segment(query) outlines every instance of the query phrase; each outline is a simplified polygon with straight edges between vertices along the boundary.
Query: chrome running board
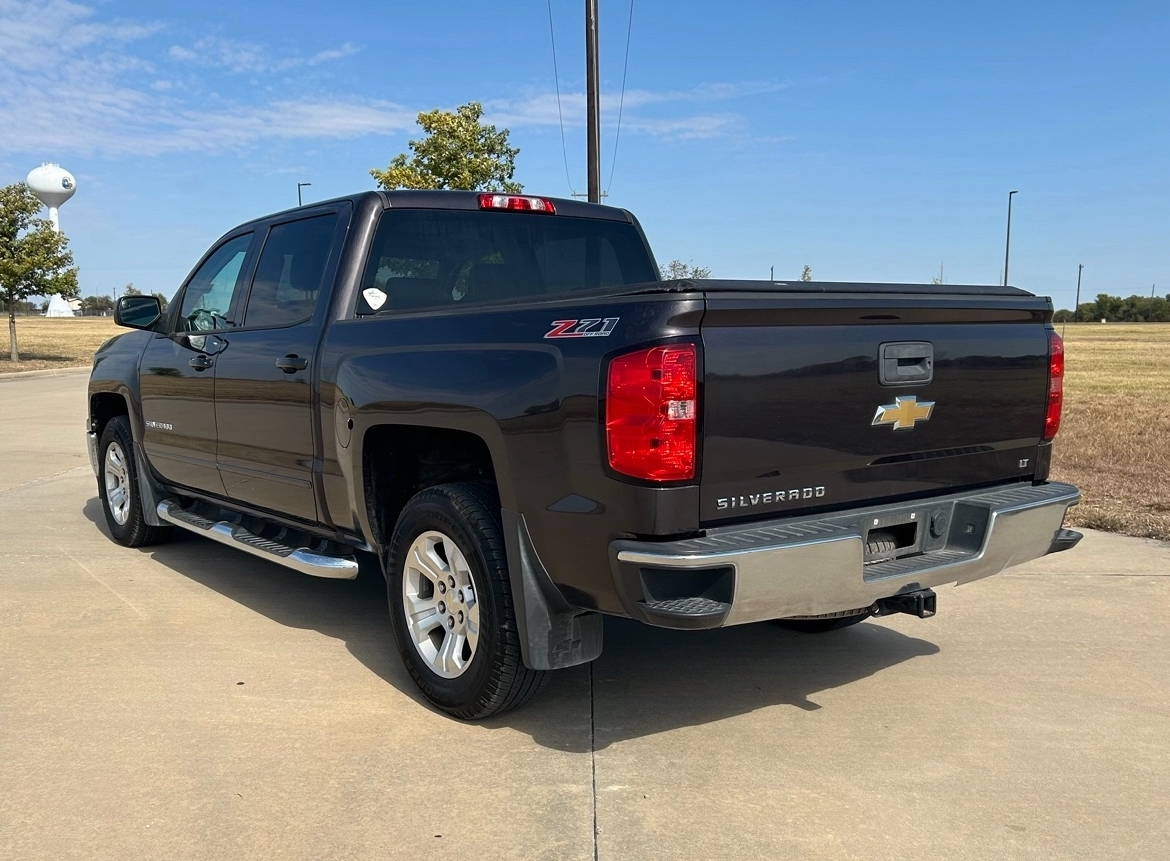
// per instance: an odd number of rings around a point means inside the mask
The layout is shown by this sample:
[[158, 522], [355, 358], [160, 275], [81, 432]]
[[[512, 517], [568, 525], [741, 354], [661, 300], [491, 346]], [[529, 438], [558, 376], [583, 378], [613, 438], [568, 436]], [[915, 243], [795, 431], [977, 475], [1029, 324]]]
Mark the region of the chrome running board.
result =
[[213, 521], [194, 512], [183, 509], [175, 499], [168, 499], [158, 503], [157, 512], [160, 519], [195, 533], [307, 575], [332, 579], [352, 580], [357, 577], [359, 569], [357, 560], [349, 556], [338, 556], [319, 553], [304, 547], [294, 548], [279, 541], [258, 536], [242, 526], [225, 521]]

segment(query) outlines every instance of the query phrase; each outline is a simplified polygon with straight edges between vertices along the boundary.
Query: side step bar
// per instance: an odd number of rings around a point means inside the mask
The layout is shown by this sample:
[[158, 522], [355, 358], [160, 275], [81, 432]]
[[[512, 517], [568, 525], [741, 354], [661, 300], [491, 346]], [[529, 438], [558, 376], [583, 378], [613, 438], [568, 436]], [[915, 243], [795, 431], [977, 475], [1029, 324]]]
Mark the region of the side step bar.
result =
[[295, 548], [275, 540], [258, 536], [241, 526], [225, 521], [213, 521], [194, 512], [183, 509], [176, 499], [168, 499], [158, 503], [157, 512], [160, 519], [195, 533], [307, 575], [335, 579], [353, 580], [357, 577], [359, 569], [357, 561], [354, 557], [329, 555], [315, 552], [305, 547]]

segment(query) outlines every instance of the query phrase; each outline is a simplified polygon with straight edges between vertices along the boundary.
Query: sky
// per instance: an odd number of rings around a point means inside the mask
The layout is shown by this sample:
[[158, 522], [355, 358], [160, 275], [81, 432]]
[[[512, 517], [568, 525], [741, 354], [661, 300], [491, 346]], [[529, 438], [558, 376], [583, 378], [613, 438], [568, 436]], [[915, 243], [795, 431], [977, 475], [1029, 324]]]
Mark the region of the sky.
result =
[[[608, 202], [636, 213], [661, 263], [676, 258], [711, 268], [715, 277], [795, 279], [807, 264], [816, 280], [926, 282], [942, 273], [946, 283], [998, 283], [1003, 277], [1007, 196], [1014, 188], [1009, 281], [1071, 308], [1079, 263], [1084, 265], [1082, 296], [1170, 293], [1170, 4], [1159, 2], [824, 2], [816, 3], [644, 0], [630, 0], [600, 0], [603, 183]], [[42, 161], [57, 162], [76, 175], [78, 192], [60, 211], [79, 268], [82, 295], [109, 294], [128, 283], [170, 296], [214, 239], [243, 221], [295, 205], [298, 181], [308, 202], [374, 188], [368, 169], [384, 166], [418, 134], [417, 112], [477, 101], [520, 149], [516, 177], [528, 192], [561, 196], [586, 190], [583, 6], [580, 0], [404, 3], [205, 0], [133, 2], [0, 0], [0, 185], [19, 181]]]

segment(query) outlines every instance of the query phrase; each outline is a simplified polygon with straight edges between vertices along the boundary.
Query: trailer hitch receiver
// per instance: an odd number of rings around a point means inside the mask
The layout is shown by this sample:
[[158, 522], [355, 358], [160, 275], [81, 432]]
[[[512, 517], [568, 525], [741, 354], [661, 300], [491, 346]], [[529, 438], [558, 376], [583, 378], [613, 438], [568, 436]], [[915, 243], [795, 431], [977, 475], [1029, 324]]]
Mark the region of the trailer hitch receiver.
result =
[[936, 593], [931, 589], [922, 589], [881, 599], [876, 602], [876, 610], [874, 615], [881, 616], [904, 613], [923, 618], [933, 617], [936, 613]]

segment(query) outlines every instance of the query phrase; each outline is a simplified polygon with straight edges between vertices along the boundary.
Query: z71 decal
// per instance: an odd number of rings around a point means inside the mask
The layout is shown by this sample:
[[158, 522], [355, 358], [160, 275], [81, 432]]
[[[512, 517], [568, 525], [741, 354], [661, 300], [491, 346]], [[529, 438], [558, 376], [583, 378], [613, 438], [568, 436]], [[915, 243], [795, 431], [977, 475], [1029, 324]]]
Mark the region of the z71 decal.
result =
[[551, 330], [544, 335], [544, 339], [559, 338], [607, 337], [612, 333], [620, 319], [619, 317], [608, 318], [578, 319], [553, 321]]

